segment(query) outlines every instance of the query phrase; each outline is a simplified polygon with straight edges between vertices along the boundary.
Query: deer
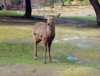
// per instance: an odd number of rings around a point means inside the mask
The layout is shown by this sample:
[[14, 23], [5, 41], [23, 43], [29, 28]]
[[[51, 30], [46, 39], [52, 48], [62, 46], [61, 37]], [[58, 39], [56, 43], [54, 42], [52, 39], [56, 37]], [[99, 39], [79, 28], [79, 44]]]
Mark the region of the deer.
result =
[[58, 15], [54, 16], [56, 15], [46, 15], [45, 17], [47, 20], [46, 24], [45, 22], [39, 22], [35, 23], [34, 28], [33, 26], [33, 30], [34, 44], [34, 59], [37, 60], [37, 48], [38, 42], [39, 44], [42, 40], [43, 41], [44, 47], [44, 53], [45, 51], [44, 60], [44, 64], [46, 64], [46, 58], [47, 50], [48, 48], [49, 60], [51, 62], [52, 62], [51, 57], [51, 52], [50, 54], [51, 49], [51, 45], [53, 40], [54, 40], [55, 36], [55, 27], [56, 21], [55, 23], [56, 17], [57, 19], [60, 15], [59, 13]]

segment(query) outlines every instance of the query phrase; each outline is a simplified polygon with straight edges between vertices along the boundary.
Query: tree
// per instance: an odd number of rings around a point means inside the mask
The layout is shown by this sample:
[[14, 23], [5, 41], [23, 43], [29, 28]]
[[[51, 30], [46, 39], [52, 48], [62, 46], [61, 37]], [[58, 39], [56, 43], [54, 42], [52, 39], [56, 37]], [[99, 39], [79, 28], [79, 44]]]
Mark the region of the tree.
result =
[[69, 6], [73, 4], [71, 2], [74, 0], [68, 0], [68, 4]]
[[26, 2], [26, 8], [25, 17], [28, 17], [26, 18], [31, 17], [32, 8], [31, 7], [31, 1], [29, 0], [25, 0]]
[[7, 9], [6, 0], [3, 0], [4, 9], [6, 10]]
[[96, 17], [96, 20], [99, 28], [100, 26], [100, 5], [98, 1], [99, 0], [89, 0], [93, 7], [95, 11], [97, 19]]

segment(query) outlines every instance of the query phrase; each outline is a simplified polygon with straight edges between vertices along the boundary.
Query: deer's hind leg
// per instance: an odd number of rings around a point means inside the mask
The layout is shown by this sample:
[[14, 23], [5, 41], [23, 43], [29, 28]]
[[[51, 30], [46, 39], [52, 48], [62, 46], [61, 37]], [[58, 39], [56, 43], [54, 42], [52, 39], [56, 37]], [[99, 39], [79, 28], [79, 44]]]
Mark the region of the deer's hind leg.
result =
[[34, 59], [37, 60], [37, 46], [40, 41], [41, 40], [38, 40], [34, 35]]

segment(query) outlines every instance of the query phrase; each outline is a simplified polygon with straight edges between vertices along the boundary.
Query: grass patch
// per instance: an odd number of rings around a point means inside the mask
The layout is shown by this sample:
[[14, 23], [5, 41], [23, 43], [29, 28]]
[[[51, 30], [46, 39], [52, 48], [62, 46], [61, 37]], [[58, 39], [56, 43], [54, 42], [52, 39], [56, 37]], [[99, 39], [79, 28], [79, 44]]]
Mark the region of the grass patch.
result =
[[[10, 27], [6, 26], [1, 26], [0, 29], [0, 36], [3, 36], [0, 39], [0, 56], [5, 60], [3, 61], [2, 59], [0, 60], [6, 63], [6, 58], [13, 59], [11, 58], [15, 58], [15, 61], [17, 57], [19, 60], [23, 58], [27, 60], [28, 59], [29, 59], [31, 60], [27, 62], [30, 62], [30, 64], [33, 59], [34, 54], [34, 50], [33, 37], [31, 33], [32, 27], [31, 25], [30, 27], [24, 26], [8, 26]], [[78, 57], [78, 59], [84, 62], [88, 62], [90, 61], [95, 62], [93, 63], [99, 65], [97, 61], [98, 59], [99, 61], [99, 55], [98, 50], [92, 49], [87, 49], [79, 48], [74, 45], [77, 41], [76, 39], [76, 42], [72, 40], [68, 40], [70, 41], [62, 41], [58, 43], [53, 43], [52, 46], [52, 50], [51, 52], [52, 58], [56, 59], [58, 62], [63, 63], [67, 63], [74, 64], [74, 63], [67, 60], [66, 57], [70, 56], [77, 57]], [[90, 36], [99, 35], [99, 30], [93, 29], [92, 28], [89, 32], [89, 29], [85, 29], [79, 28], [80, 29], [65, 27], [57, 26], [56, 29], [57, 29], [56, 32], [56, 38], [57, 40], [68, 37], [75, 36], [79, 36], [83, 35], [83, 36], [87, 34], [87, 36]], [[44, 46], [40, 43], [38, 50], [38, 54], [40, 62], [43, 62], [44, 56]], [[99, 41], [96, 42], [93, 42], [93, 44], [97, 44], [96, 47], [97, 45], [96, 49], [99, 46], [97, 42]], [[20, 29], [20, 28], [24, 28], [24, 29]], [[25, 29], [26, 27], [28, 29]], [[90, 40], [93, 41], [95, 40]], [[60, 37], [61, 36], [63, 37]], [[9, 63], [10, 65], [10, 62]], [[11, 63], [12, 65], [12, 62]]]
[[96, 19], [96, 17], [62, 17], [64, 16], [60, 17], [60, 19], [65, 19], [78, 20], [84, 20], [95, 21]]
[[[99, 40], [100, 38], [97, 37], [98, 36], [100, 35], [99, 30], [100, 29], [95, 29], [91, 28], [91, 29], [84, 28], [68, 27], [64, 25], [57, 25], [56, 28], [56, 40], [59, 40], [63, 38], [79, 36], [88, 36], [90, 41], [90, 42], [96, 46], [97, 47], [93, 47], [93, 49], [86, 49], [77, 47], [75, 44], [76, 43], [80, 41], [84, 41], [84, 39], [76, 40], [61, 41], [57, 43], [53, 43], [52, 46], [51, 53], [53, 61], [53, 63], [49, 63], [47, 58], [47, 65], [61, 65], [66, 66], [64, 65], [76, 66], [80, 64], [76, 64], [76, 62], [70, 61], [66, 59], [66, 58], [70, 56], [77, 57], [79, 62], [80, 61], [81, 61], [85, 63], [89, 63], [90, 67], [100, 68], [99, 67], [100, 63], [100, 58], [99, 53], [100, 55], [99, 49], [96, 48], [99, 48], [100, 40]], [[43, 64], [44, 54], [44, 48], [43, 44], [40, 43], [39, 47], [38, 45], [38, 52], [39, 60], [36, 61], [33, 59], [34, 55], [34, 50], [33, 37], [31, 31], [32, 33], [33, 26], [29, 26], [29, 24], [25, 26], [18, 26], [20, 25], [12, 26], [0, 26], [0, 37], [1, 35], [0, 42], [0, 63], [5, 64], [28, 64], [45, 65]], [[91, 37], [96, 37], [98, 38], [96, 40], [91, 39]], [[80, 65], [85, 66], [86, 65], [82, 64]], [[48, 59], [48, 56], [47, 57]]]
[[14, 11], [8, 10], [10, 11], [6, 10], [2, 10], [4, 11], [0, 11], [0, 16], [23, 16], [23, 13], [20, 12], [20, 13]]
[[[0, 37], [1, 35], [0, 41], [11, 40], [16, 39], [20, 39], [32, 37], [32, 34], [30, 34], [31, 32], [31, 30], [23, 29], [24, 30], [19, 29], [22, 27], [15, 27], [17, 26], [9, 27], [2, 27], [1, 25], [0, 30]], [[24, 27], [23, 26], [23, 28], [24, 28]], [[8, 33], [8, 31], [9, 31], [9, 32]]]

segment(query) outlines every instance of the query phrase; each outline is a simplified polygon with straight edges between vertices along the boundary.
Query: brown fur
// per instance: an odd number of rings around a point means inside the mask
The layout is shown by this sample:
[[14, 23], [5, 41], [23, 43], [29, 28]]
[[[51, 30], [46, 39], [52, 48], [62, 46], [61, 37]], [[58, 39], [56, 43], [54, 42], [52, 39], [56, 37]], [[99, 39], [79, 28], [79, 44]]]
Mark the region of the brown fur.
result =
[[48, 15], [46, 16], [47, 20], [47, 23], [41, 22], [36, 23], [34, 26], [33, 32], [34, 38], [34, 46], [35, 50], [34, 48], [35, 52], [34, 55], [35, 53], [34, 58], [36, 61], [37, 59], [37, 46], [40, 41], [43, 41], [44, 45], [45, 56], [44, 57], [44, 63], [46, 63], [46, 59], [47, 47], [48, 45], [49, 59], [50, 63], [51, 61], [51, 57], [50, 52], [52, 41], [54, 40], [55, 36], [55, 21], [56, 17], [60, 16], [60, 14], [57, 16], [52, 15]]

